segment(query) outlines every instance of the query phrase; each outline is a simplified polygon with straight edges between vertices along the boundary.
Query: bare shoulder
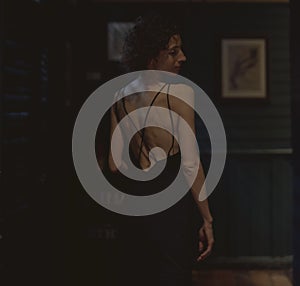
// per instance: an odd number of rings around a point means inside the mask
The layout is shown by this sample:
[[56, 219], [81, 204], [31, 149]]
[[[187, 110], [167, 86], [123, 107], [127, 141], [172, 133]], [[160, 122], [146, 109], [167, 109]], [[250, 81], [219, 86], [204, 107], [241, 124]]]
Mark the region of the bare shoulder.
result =
[[177, 90], [179, 92], [183, 92], [189, 94], [195, 93], [194, 92], [193, 88], [189, 85], [181, 83], [176, 83], [178, 84], [171, 84], [170, 87], [172, 89], [175, 91]]
[[139, 84], [137, 80], [135, 80], [131, 82], [124, 86], [120, 89], [114, 94], [114, 98], [115, 102], [121, 99], [122, 98], [135, 93], [139, 90]]
[[171, 85], [170, 89], [171, 99], [171, 104], [174, 110], [178, 113], [180, 113], [190, 109], [194, 107], [194, 103], [195, 93], [192, 87], [188, 85], [184, 84], [177, 84], [175, 85]]

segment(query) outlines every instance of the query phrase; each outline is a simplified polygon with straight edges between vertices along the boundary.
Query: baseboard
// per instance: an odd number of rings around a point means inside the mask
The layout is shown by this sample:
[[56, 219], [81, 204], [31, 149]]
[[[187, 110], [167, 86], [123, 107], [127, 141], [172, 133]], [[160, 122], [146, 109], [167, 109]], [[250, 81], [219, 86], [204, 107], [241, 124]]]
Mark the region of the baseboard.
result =
[[247, 268], [256, 269], [284, 269], [291, 268], [293, 263], [293, 255], [287, 256], [278, 256], [274, 257], [268, 256], [253, 256], [231, 257], [213, 257], [207, 258], [207, 260], [200, 263], [195, 264], [194, 269], [204, 268], [244, 268], [249, 269]]

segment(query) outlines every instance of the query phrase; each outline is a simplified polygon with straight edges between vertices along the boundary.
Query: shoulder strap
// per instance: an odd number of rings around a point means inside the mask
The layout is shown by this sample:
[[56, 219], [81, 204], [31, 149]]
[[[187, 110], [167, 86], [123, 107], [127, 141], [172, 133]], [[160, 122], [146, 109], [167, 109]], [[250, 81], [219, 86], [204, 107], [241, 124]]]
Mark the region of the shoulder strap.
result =
[[[147, 125], [146, 124], [147, 119], [151, 108], [154, 102], [160, 93], [161, 93], [162, 89], [168, 84], [164, 84], [162, 88], [158, 91], [152, 100], [147, 111], [147, 114], [146, 114], [143, 126]], [[138, 160], [140, 161], [141, 154], [142, 150], [142, 147], [144, 139], [145, 132], [145, 128], [143, 128], [142, 131], [141, 137], [141, 141], [139, 151]]]
[[167, 96], [167, 101], [170, 117], [172, 129], [172, 144], [168, 152], [168, 156], [169, 156], [171, 151], [174, 147], [174, 124], [172, 114], [171, 110], [172, 111], [169, 98], [169, 94], [170, 84], [168, 85]]

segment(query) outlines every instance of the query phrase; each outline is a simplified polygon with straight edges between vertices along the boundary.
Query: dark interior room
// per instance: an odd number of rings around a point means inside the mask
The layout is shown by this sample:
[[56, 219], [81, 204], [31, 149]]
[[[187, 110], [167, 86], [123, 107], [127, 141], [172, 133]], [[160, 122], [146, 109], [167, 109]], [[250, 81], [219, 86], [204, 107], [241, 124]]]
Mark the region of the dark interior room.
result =
[[[130, 258], [122, 257], [120, 229], [120, 215], [98, 204], [84, 189], [75, 170], [72, 152], [72, 139], [75, 121], [83, 104], [96, 89], [126, 72], [120, 62], [120, 53], [126, 33], [138, 17], [150, 10], [157, 11], [163, 15], [171, 15], [181, 25], [183, 47], [187, 59], [180, 73], [204, 90], [220, 114], [226, 134], [227, 145], [226, 162], [222, 175], [209, 201], [214, 220], [215, 243], [212, 253], [205, 261], [193, 264], [193, 286], [236, 285], [283, 286], [300, 285], [300, 153], [299, 118], [300, 100], [299, 13], [299, 3], [295, 0], [162, 0], [158, 1], [142, 0], [0, 0], [0, 107], [1, 117], [0, 132], [1, 142], [0, 173], [1, 182], [0, 201], [0, 284], [4, 286], [16, 285], [73, 286], [100, 285], [111, 286], [124, 285], [121, 270], [126, 263], [130, 264]], [[250, 41], [254, 43], [259, 56], [259, 73], [251, 76], [260, 83], [261, 93], [255, 93], [255, 82], [249, 93], [231, 93], [224, 82], [225, 74], [231, 54], [240, 52], [234, 43], [242, 43], [247, 49]], [[200, 117], [195, 118], [197, 140], [205, 173], [209, 169], [211, 156], [210, 137]], [[97, 133], [95, 152], [101, 147], [101, 140], [110, 135], [107, 115]]]

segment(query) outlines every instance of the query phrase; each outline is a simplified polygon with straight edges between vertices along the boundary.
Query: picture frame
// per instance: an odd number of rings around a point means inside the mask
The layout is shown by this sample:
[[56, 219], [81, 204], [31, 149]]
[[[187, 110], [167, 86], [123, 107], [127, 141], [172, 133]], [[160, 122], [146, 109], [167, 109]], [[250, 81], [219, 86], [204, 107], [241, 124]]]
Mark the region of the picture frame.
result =
[[243, 101], [247, 100], [254, 101], [266, 101], [268, 97], [267, 63], [267, 43], [266, 38], [262, 37], [243, 38], [229, 37], [221, 39], [221, 99], [227, 101]]
[[107, 53], [108, 51], [107, 57], [109, 61], [115, 62], [119, 62], [121, 59], [121, 55], [122, 49], [126, 34], [130, 28], [134, 26], [134, 22], [108, 22], [107, 27]]

